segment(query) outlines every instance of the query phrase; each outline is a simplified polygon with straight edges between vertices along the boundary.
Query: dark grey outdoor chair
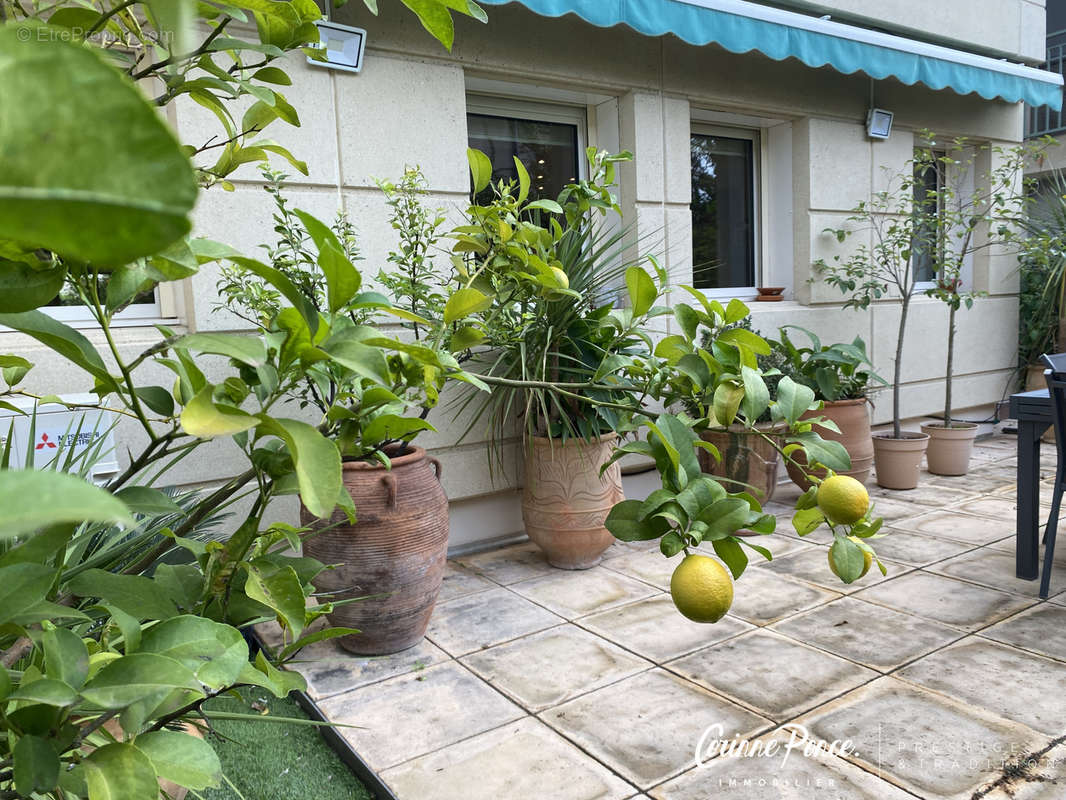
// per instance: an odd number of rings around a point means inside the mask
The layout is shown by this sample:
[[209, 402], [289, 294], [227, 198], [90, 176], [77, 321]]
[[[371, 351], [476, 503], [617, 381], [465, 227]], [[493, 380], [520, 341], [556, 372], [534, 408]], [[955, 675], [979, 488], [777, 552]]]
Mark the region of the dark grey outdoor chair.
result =
[[1052, 503], [1044, 537], [1045, 548], [1044, 563], [1041, 576], [1040, 597], [1046, 599], [1048, 595], [1054, 555], [1054, 548], [1059, 514], [1063, 493], [1066, 488], [1066, 353], [1051, 355], [1045, 354], [1040, 357], [1047, 368], [1044, 373], [1050, 396], [1057, 453], [1057, 464]]

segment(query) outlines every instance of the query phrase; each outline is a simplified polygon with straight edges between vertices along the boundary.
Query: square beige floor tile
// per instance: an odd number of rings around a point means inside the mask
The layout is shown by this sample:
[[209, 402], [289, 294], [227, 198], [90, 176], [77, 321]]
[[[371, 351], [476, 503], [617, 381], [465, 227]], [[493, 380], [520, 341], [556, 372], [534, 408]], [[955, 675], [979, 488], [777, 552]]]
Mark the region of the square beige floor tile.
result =
[[478, 592], [496, 588], [497, 584], [473, 572], [454, 561], [449, 560], [446, 564], [442, 583], [437, 602], [439, 603]]
[[542, 719], [620, 775], [645, 790], [693, 765], [696, 745], [707, 726], [718, 724], [730, 739], [734, 734], [746, 737], [771, 726], [770, 722], [673, 675], [655, 668], [542, 713]]
[[1016, 499], [1009, 495], [987, 495], [952, 505], [948, 510], [953, 511], [957, 510], [970, 514], [988, 517], [1014, 524], [1016, 519], [1017, 507]]
[[1002, 520], [944, 510], [939, 510], [917, 517], [893, 523], [893, 527], [905, 530], [976, 545], [987, 544], [1014, 533], [1015, 526], [1014, 519]]
[[498, 689], [527, 709], [536, 712], [651, 667], [651, 663], [573, 625], [557, 627], [463, 657], [463, 663]]
[[1009, 646], [977, 638], [968, 638], [960, 643], [923, 658], [901, 670], [898, 676], [968, 703], [982, 707], [1006, 719], [1021, 723], [1035, 730], [1051, 735], [1061, 734], [1066, 713], [1066, 664], [1022, 651]]
[[[1015, 577], [1015, 557], [1012, 552], [984, 547], [927, 567], [928, 571], [962, 579], [992, 588], [1036, 598], [1039, 592], [1039, 580], [1026, 580]], [[1066, 590], [1066, 565], [1056, 561], [1052, 567], [1050, 593], [1056, 595]]]
[[582, 618], [578, 624], [657, 663], [661, 663], [752, 629], [751, 625], [728, 616], [713, 625], [692, 622], [678, 612], [669, 595], [663, 594]]
[[820, 588], [799, 580], [763, 568], [759, 569], [748, 569], [734, 585], [734, 600], [729, 614], [757, 625], [767, 625], [801, 611], [821, 605], [841, 596], [839, 593]]
[[553, 800], [621, 800], [632, 796], [634, 788], [539, 721], [528, 717], [450, 746], [383, 772], [381, 776], [400, 800], [518, 800], [526, 798], [543, 798]]
[[[897, 490], [874, 486], [868, 487], [869, 494], [875, 505], [879, 508], [882, 501], [891, 501], [894, 506], [896, 502], [921, 506], [942, 507], [977, 497], [977, 493], [971, 490], [957, 490], [941, 486], [934, 486], [927, 483], [921, 483], [916, 488], [908, 490]], [[918, 507], [917, 514], [922, 511]]]
[[913, 800], [913, 796], [842, 759], [820, 751], [804, 754], [802, 746], [784, 758], [780, 754], [791, 740], [791, 733], [778, 730], [762, 736], [757, 741], [765, 743], [776, 739], [780, 752], [772, 758], [719, 756], [650, 791], [655, 800], [767, 800], [899, 800]]
[[383, 656], [359, 656], [347, 652], [335, 641], [325, 641], [308, 646], [289, 664], [290, 668], [301, 673], [308, 684], [307, 693], [317, 700], [395, 676], [418, 671], [449, 659], [448, 654], [423, 638], [420, 643], [399, 653]]
[[328, 698], [319, 706], [330, 721], [360, 727], [337, 729], [376, 772], [523, 717], [525, 712], [456, 662], [448, 662], [414, 674], [404, 675]]
[[912, 566], [923, 566], [950, 558], [973, 549], [976, 545], [962, 543], [937, 537], [895, 529], [882, 529], [885, 537], [870, 540], [870, 544], [874, 547], [879, 557]]
[[952, 628], [859, 600], [854, 597], [847, 597], [773, 625], [773, 630], [800, 641], [882, 671], [888, 671], [957, 640], [964, 634]]
[[510, 585], [513, 591], [565, 618], [572, 619], [657, 594], [660, 590], [647, 584], [605, 568], [598, 566], [587, 570], [558, 570], [553, 574]]
[[504, 588], [498, 588], [438, 604], [434, 611], [427, 633], [427, 638], [453, 656], [457, 657], [562, 623], [562, 618]]
[[944, 576], [918, 571], [882, 585], [873, 587], [857, 595], [863, 600], [883, 605], [967, 630], [977, 630], [1012, 615], [1034, 602], [1020, 596], [960, 581]]
[[1043, 602], [1008, 619], [982, 631], [979, 635], [998, 641], [1042, 654], [1066, 662], [1066, 607]]
[[1002, 467], [973, 470], [965, 476], [930, 476], [928, 482], [931, 484], [961, 491], [972, 491], [982, 493], [992, 493], [1004, 488], [1016, 481], [1016, 470], [1010, 467]]
[[890, 781], [922, 798], [969, 799], [975, 790], [1002, 774], [1006, 760], [1020, 752], [1029, 752], [1042, 746], [1048, 739], [1024, 727], [889, 677], [885, 677], [797, 720], [814, 738], [829, 741], [850, 739], [855, 751], [849, 758], [877, 776]]
[[505, 585], [541, 575], [549, 574], [558, 570], [548, 563], [542, 551], [532, 541], [507, 547], [459, 557], [455, 561], [477, 574], [487, 578], [499, 584]]
[[668, 669], [712, 690], [737, 700], [764, 715], [779, 721], [792, 717], [877, 677], [878, 673], [827, 653], [805, 646], [785, 637], [763, 630], [759, 630], [704, 649], [666, 665]]
[[875, 496], [871, 498], [873, 505], [873, 516], [883, 518], [885, 524], [897, 525], [899, 521], [911, 518], [929, 512], [927, 506], [896, 499], [897, 492], [893, 491], [888, 496], [884, 497]]
[[602, 567], [642, 581], [663, 590], [668, 590], [673, 571], [680, 562], [680, 557], [666, 558], [657, 547], [652, 549], [633, 550], [622, 555], [606, 559], [601, 563]]
[[[815, 584], [832, 591], [847, 594], [894, 579], [912, 570], [910, 566], [881, 559], [886, 568], [886, 575], [882, 576], [875, 564], [866, 575], [850, 584], [845, 584], [831, 572], [828, 561], [828, 549], [819, 547], [783, 557], [764, 565], [763, 569], [790, 576]], [[876, 550], [877, 540], [873, 543]]]

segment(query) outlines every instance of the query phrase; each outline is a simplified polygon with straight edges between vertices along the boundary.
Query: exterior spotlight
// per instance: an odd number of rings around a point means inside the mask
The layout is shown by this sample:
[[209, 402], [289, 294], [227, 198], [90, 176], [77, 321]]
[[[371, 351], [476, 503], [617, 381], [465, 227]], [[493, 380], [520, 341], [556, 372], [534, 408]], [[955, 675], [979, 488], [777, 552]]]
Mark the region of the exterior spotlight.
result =
[[885, 139], [889, 138], [891, 131], [893, 119], [893, 113], [879, 108], [871, 108], [868, 112], [866, 123], [868, 137], [874, 139]]
[[313, 65], [338, 70], [358, 73], [362, 69], [367, 34], [364, 29], [346, 26], [329, 21], [319, 21], [314, 24], [319, 29], [320, 42], [316, 45], [320, 58], [307, 57], [308, 62]]

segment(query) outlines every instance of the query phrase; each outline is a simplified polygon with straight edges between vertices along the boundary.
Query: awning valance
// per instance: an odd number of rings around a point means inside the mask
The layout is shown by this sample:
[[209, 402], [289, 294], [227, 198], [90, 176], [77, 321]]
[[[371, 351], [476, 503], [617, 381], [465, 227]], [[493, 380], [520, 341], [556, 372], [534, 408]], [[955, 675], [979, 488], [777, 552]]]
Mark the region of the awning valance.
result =
[[935, 90], [948, 88], [962, 95], [976, 93], [982, 97], [1061, 109], [1063, 78], [1057, 73], [831, 21], [740, 0], [477, 0], [486, 6], [518, 2], [541, 16], [555, 17], [573, 13], [599, 28], [625, 24], [644, 35], [653, 36], [672, 34], [694, 46], [714, 43], [734, 53], [757, 51], [775, 60], [794, 58], [811, 67], [829, 66], [846, 75], [859, 71], [877, 79], [892, 77], [907, 85], [921, 83]]

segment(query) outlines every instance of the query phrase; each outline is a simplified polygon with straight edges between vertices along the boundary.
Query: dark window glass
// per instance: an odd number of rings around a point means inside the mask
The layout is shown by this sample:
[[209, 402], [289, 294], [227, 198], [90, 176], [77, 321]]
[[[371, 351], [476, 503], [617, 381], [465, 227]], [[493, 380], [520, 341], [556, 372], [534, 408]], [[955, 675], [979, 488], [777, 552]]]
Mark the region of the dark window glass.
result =
[[697, 288], [710, 289], [754, 286], [755, 282], [754, 167], [753, 141], [745, 139], [729, 138], [715, 135], [693, 134], [691, 138], [691, 158], [693, 250], [693, 285]]
[[[516, 156], [526, 168], [531, 178], [530, 200], [545, 198], [555, 199], [566, 184], [576, 180], [578, 167], [578, 133], [576, 125], [468, 113], [468, 128], [469, 146], [486, 154], [493, 165], [492, 180], [518, 180], [514, 160]], [[492, 196], [487, 189], [479, 201], [486, 201]]]
[[935, 248], [937, 244], [940, 191], [943, 185], [940, 176], [940, 163], [917, 162], [915, 166], [914, 185], [914, 208], [916, 217], [914, 227], [914, 250], [912, 264], [916, 282], [931, 282], [936, 280]]

